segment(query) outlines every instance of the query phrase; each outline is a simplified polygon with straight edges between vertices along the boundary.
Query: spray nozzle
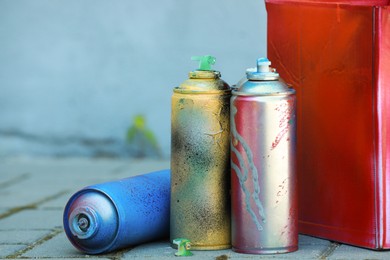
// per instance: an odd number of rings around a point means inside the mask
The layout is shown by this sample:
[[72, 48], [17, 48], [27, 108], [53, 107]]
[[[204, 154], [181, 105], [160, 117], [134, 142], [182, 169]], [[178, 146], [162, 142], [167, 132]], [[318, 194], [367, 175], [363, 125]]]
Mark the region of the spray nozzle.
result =
[[178, 252], [175, 253], [175, 256], [191, 256], [193, 255], [191, 251], [190, 252], [191, 247], [191, 243], [190, 240], [183, 238], [178, 238], [173, 240], [173, 244], [177, 245], [178, 247]]
[[216, 61], [216, 59], [215, 57], [208, 55], [204, 55], [206, 56], [195, 56], [191, 57], [191, 60], [199, 61], [199, 69], [197, 70], [204, 71], [210, 71], [211, 69], [211, 65], [214, 65]]
[[251, 68], [246, 71], [247, 77], [247, 79], [252, 80], [277, 80], [279, 77], [279, 75], [276, 71], [276, 70], [270, 67], [271, 63], [267, 58], [261, 58], [257, 59], [257, 68]]
[[92, 208], [88, 207], [80, 207], [82, 208], [77, 208], [73, 211], [72, 212], [69, 218], [69, 226], [71, 231], [73, 235], [79, 239], [87, 239], [93, 236], [96, 232], [98, 228], [98, 222], [97, 217], [95, 212]]
[[78, 217], [77, 221], [77, 225], [79, 229], [83, 232], [87, 232], [89, 227], [90, 227], [90, 220], [88, 216], [84, 214], [80, 214]]
[[271, 63], [267, 58], [261, 58], [257, 59], [257, 72], [262, 73], [270, 72], [271, 71], [269, 65], [270, 67]]

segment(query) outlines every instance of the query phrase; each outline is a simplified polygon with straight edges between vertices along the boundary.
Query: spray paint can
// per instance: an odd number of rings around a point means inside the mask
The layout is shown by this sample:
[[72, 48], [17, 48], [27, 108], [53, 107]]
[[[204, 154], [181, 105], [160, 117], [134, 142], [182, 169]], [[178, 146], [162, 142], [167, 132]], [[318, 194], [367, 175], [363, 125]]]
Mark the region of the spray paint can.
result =
[[288, 253], [298, 249], [296, 174], [296, 154], [295, 150], [296, 142], [296, 104], [295, 91], [280, 80], [277, 72], [269, 67], [270, 63], [268, 59], [262, 58], [257, 60], [257, 70], [247, 70], [247, 81], [245, 81], [233, 91], [231, 101], [231, 161], [232, 173], [231, 177], [232, 201], [232, 246], [234, 251], [242, 253], [259, 254]]
[[113, 250], [154, 240], [161, 238], [168, 237], [169, 225], [170, 170], [159, 171], [111, 182], [89, 186], [79, 191], [72, 196], [65, 207], [63, 221], [65, 232], [71, 243], [79, 250], [89, 254], [96, 254], [105, 253]]
[[230, 116], [229, 103], [231, 95], [231, 90], [228, 84], [221, 79], [219, 72], [211, 70], [211, 64], [215, 64], [215, 58], [210, 56], [202, 56], [200, 57], [192, 57], [193, 60], [200, 60], [200, 68], [189, 73], [189, 78], [173, 90], [172, 102], [171, 147], [171, 205], [170, 238], [171, 242], [177, 238], [185, 238], [191, 240], [191, 250], [213, 250], [231, 248], [230, 215], [230, 197], [229, 193], [230, 179]]

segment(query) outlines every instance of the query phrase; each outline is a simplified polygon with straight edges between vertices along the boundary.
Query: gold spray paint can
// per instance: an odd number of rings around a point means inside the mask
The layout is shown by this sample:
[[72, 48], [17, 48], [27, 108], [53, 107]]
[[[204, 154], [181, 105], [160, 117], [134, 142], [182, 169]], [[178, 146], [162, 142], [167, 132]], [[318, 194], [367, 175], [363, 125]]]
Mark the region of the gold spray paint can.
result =
[[211, 64], [215, 64], [215, 58], [210, 56], [199, 56], [191, 59], [200, 61], [200, 68], [189, 73], [189, 78], [173, 90], [171, 117], [171, 186], [170, 223], [170, 242], [177, 238], [185, 238], [191, 241], [191, 250], [212, 250], [231, 248], [230, 217], [230, 147], [229, 100], [231, 96], [231, 90], [228, 84], [220, 78], [220, 72], [211, 70]]

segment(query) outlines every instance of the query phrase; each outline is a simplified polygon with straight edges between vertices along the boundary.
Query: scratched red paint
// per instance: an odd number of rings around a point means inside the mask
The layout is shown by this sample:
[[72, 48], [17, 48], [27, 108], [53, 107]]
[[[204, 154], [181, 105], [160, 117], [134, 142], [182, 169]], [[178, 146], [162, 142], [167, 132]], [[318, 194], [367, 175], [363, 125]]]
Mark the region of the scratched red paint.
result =
[[[287, 101], [276, 108], [274, 109], [277, 111], [282, 112], [282, 116], [279, 123], [279, 128], [282, 128], [280, 132], [277, 135], [275, 139], [272, 143], [271, 150], [275, 149], [278, 145], [282, 139], [289, 130], [291, 117], [294, 111], [293, 112], [293, 107], [294, 107], [291, 102], [294, 102], [291, 100], [285, 100]], [[289, 141], [289, 138], [286, 140]]]
[[299, 232], [345, 243], [377, 249], [390, 249], [390, 138], [390, 48], [390, 1], [386, 0], [266, 0], [268, 33], [267, 42], [268, 57], [287, 84], [293, 85], [297, 92], [297, 170], [299, 182]]

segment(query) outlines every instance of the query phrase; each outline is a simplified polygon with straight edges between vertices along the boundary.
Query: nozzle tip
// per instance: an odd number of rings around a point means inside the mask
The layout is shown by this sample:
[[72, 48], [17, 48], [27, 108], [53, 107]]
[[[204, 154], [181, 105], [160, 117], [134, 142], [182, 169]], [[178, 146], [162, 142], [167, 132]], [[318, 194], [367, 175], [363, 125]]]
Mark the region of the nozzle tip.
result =
[[199, 69], [197, 70], [208, 71], [206, 70], [211, 70], [211, 65], [214, 65], [216, 61], [216, 58], [210, 55], [206, 55], [204, 56], [193, 56], [192, 55], [191, 60], [195, 60], [200, 61], [199, 65]]
[[97, 220], [96, 215], [92, 209], [88, 207], [84, 208], [79, 208], [74, 211], [71, 215], [69, 219], [69, 226], [72, 233], [72, 234], [80, 239], [86, 239], [92, 236], [96, 232], [97, 228]]

